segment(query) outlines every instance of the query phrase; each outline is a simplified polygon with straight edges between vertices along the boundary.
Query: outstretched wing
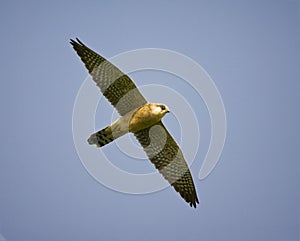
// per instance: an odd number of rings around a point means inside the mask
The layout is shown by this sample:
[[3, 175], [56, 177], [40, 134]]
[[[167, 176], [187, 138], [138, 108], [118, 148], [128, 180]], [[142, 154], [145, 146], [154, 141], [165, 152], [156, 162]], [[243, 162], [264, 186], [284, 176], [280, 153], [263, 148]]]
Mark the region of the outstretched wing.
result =
[[172, 137], [165, 127], [161, 121], [158, 124], [145, 129], [134, 133], [136, 137], [142, 146], [150, 160], [164, 177], [175, 189], [182, 197], [182, 198], [192, 206], [196, 207], [196, 203], [199, 203], [191, 174], [183, 156], [182, 152], [176, 142]]
[[120, 70], [115, 66], [107, 60], [83, 44], [80, 40], [76, 38], [77, 42], [71, 39], [70, 42], [74, 49], [80, 57], [83, 62], [88, 70], [93, 79], [99, 87], [103, 94], [110, 102], [122, 116], [132, 110], [142, 106], [147, 103], [146, 99], [141, 94], [132, 80]]

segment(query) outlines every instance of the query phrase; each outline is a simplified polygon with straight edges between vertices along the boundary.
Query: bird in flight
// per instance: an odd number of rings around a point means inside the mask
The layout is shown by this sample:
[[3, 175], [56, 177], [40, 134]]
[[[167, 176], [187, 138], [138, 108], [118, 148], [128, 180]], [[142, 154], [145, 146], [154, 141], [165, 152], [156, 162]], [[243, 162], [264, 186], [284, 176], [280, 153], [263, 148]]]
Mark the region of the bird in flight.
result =
[[150, 103], [145, 99], [131, 79], [119, 69], [107, 60], [89, 48], [76, 37], [76, 41], [71, 39], [70, 43], [79, 56], [98, 87], [111, 104], [114, 106], [121, 117], [109, 126], [91, 135], [88, 140], [88, 144], [94, 144], [98, 147], [102, 147], [116, 139], [130, 132], [134, 134], [146, 153], [149, 159], [163, 176], [175, 189], [187, 203], [196, 208], [196, 204], [199, 203], [192, 177], [182, 152], [177, 144], [164, 125], [161, 120], [165, 114], [169, 112], [169, 108], [166, 105], [158, 103]]

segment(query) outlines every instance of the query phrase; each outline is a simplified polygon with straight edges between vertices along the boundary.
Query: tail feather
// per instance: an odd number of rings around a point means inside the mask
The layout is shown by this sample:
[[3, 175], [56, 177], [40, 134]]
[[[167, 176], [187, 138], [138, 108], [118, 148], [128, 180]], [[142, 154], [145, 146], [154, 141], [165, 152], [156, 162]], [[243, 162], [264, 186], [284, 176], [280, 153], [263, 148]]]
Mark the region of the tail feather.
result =
[[88, 143], [92, 145], [95, 144], [98, 146], [96, 147], [101, 147], [111, 142], [115, 139], [112, 133], [111, 128], [112, 127], [107, 127], [91, 135], [88, 139]]

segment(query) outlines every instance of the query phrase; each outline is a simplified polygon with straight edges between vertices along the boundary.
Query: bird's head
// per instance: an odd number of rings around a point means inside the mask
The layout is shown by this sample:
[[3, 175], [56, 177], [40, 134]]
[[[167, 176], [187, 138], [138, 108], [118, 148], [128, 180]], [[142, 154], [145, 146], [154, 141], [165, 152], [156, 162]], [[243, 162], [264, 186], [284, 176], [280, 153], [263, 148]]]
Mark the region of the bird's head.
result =
[[166, 113], [170, 112], [168, 107], [166, 105], [158, 103], [154, 103], [156, 104], [153, 104], [152, 109], [152, 113], [160, 117], [161, 119]]

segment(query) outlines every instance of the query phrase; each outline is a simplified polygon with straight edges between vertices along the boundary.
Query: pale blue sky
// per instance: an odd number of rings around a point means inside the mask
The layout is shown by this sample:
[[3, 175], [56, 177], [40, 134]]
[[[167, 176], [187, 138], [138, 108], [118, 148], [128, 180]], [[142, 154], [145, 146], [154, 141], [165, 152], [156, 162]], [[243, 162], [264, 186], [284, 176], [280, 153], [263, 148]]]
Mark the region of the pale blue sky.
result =
[[[2, 1], [0, 5], [1, 47], [0, 63], [1, 69], [0, 94], [1, 125], [0, 190], [0, 233], [8, 240], [56, 241], [137, 240], [269, 241], [300, 240], [299, 154], [300, 134], [299, 96], [300, 86], [300, 22], [299, 1], [289, 0], [235, 1], [207, 0], [201, 1], [107, 1]], [[113, 191], [96, 182], [87, 172], [80, 161], [75, 149], [72, 136], [72, 111], [77, 92], [88, 74], [68, 42], [69, 38], [79, 38], [92, 48], [109, 58], [121, 52], [145, 47], [170, 49], [186, 55], [198, 62], [213, 78], [222, 96], [226, 110], [228, 125], [227, 140], [219, 163], [211, 175], [203, 181], [198, 181], [197, 176], [207, 149], [209, 140], [209, 118], [203, 102], [190, 87], [175, 77], [162, 73], [148, 71], [132, 74], [138, 85], [155, 83], [171, 86], [189, 101], [200, 121], [201, 143], [196, 159], [191, 168], [201, 203], [196, 210], [191, 208], [170, 188], [148, 195], [129, 195]], [[111, 147], [106, 149], [106, 154], [112, 157], [116, 165], [138, 171], [153, 170], [150, 164], [133, 161], [116, 153]], [[179, 136], [178, 125], [171, 116], [165, 118], [175, 136]], [[107, 102], [100, 103], [98, 117], [102, 111], [112, 113], [112, 109]], [[97, 125], [101, 127], [107, 124], [107, 119], [101, 119]]]

